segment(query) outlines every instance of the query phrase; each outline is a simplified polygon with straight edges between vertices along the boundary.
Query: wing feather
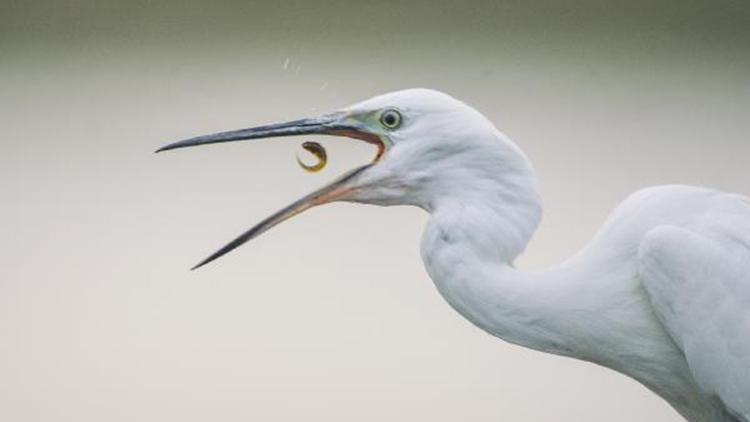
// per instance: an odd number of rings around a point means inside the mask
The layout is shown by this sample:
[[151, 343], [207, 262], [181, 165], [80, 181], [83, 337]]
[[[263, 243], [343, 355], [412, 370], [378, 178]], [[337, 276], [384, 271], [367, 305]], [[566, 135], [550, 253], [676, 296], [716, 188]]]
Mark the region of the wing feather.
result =
[[643, 239], [639, 249], [639, 262], [642, 281], [652, 303], [655, 312], [684, 354], [698, 384], [704, 391], [723, 403], [728, 412], [745, 421], [750, 421], [750, 247], [750, 231], [746, 231], [750, 219], [736, 225], [730, 224], [735, 215], [724, 215], [724, 219], [714, 219], [701, 230], [669, 226], [661, 226], [651, 229]]

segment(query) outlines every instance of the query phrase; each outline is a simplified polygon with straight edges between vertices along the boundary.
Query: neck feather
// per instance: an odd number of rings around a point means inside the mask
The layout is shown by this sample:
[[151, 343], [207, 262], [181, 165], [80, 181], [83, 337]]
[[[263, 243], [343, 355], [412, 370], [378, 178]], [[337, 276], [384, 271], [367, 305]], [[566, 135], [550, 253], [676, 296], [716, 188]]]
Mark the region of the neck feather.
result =
[[[600, 363], [607, 353], [600, 356], [594, 351], [602, 349], [594, 331], [605, 332], [612, 327], [597, 326], [608, 322], [608, 318], [598, 318], [620, 305], [614, 302], [621, 292], [607, 292], [604, 284], [597, 286], [601, 274], [589, 274], [589, 265], [580, 265], [576, 257], [559, 266], [542, 272], [527, 272], [516, 269], [512, 263], [529, 241], [538, 220], [538, 207], [530, 197], [523, 201], [491, 203], [491, 201], [467, 198], [459, 201], [442, 203], [433, 210], [422, 238], [421, 251], [426, 269], [441, 294], [452, 307], [480, 328], [509, 342], [546, 352], [581, 358]], [[626, 280], [633, 277], [631, 269], [624, 268], [617, 274], [613, 271], [612, 276]]]
[[648, 299], [640, 287], [636, 260], [625, 257], [616, 248], [602, 247], [586, 248], [570, 259], [548, 270], [530, 273], [517, 270], [512, 263], [523, 252], [541, 217], [541, 206], [533, 171], [519, 151], [512, 164], [513, 171], [469, 171], [462, 175], [463, 184], [446, 186], [440, 200], [432, 200], [426, 208], [431, 215], [422, 238], [421, 251], [426, 269], [441, 294], [452, 307], [478, 327], [506, 341], [541, 351], [578, 358], [603, 365], [633, 377], [664, 398], [684, 415], [700, 414], [711, 409], [711, 404], [702, 401], [682, 355], [653, 315]]
[[[565, 354], [566, 346], [562, 337], [542, 320], [546, 312], [537, 292], [539, 284], [529, 279], [534, 276], [517, 270], [513, 267], [513, 262], [524, 249], [531, 237], [539, 219], [540, 207], [532, 196], [512, 201], [501, 200], [507, 197], [507, 192], [496, 192], [496, 195], [486, 195], [479, 197], [465, 195], [452, 201], [442, 202], [433, 209], [422, 238], [421, 251], [426, 269], [441, 294], [452, 307], [480, 328], [509, 342], [553, 353]], [[489, 197], [497, 198], [493, 202]]]
[[[601, 248], [586, 249], [558, 266], [539, 272], [524, 272], [513, 267], [513, 260], [521, 253], [532, 234], [538, 220], [539, 206], [531, 196], [509, 204], [499, 200], [503, 195], [494, 195], [496, 203], [484, 196], [465, 196], [436, 204], [422, 238], [421, 253], [427, 271], [441, 294], [452, 307], [475, 325], [492, 335], [512, 343], [545, 352], [582, 359], [608, 367], [632, 377], [665, 399], [686, 417], [712, 412], [712, 404], [699, 394], [683, 356], [651, 312], [650, 303], [640, 287], [635, 262]], [[708, 420], [699, 416], [690, 420]]]
[[597, 361], [599, 357], [586, 355], [582, 342], [590, 339], [589, 327], [572, 325], [589, 319], [582, 315], [590, 311], [593, 318], [600, 306], [607, 306], [606, 301], [589, 303], [577, 298], [591, 287], [586, 285], [595, 275], [583, 274], [572, 265], [565, 265], [540, 273], [528, 273], [514, 269], [513, 262], [522, 253], [541, 219], [541, 203], [533, 170], [523, 154], [507, 142], [503, 151], [506, 165], [501, 171], [475, 170], [468, 184], [465, 173], [462, 186], [451, 186], [450, 193], [433, 203], [429, 210], [431, 215], [422, 239], [421, 252], [426, 269], [442, 295], [452, 307], [480, 328], [507, 341], [546, 352], [567, 355]]
[[[444, 298], [461, 314], [479, 327], [510, 342], [555, 353], [561, 353], [564, 346], [556, 333], [539, 324], [541, 313], [534, 294], [537, 283], [528, 282], [528, 275], [513, 268], [513, 261], [522, 253], [541, 219], [541, 202], [533, 169], [521, 152], [505, 144], [504, 155], [506, 164], [500, 171], [472, 170], [470, 182], [455, 186], [429, 209], [431, 215], [422, 238], [421, 250], [426, 269]], [[463, 181], [467, 180], [468, 174], [463, 174]]]

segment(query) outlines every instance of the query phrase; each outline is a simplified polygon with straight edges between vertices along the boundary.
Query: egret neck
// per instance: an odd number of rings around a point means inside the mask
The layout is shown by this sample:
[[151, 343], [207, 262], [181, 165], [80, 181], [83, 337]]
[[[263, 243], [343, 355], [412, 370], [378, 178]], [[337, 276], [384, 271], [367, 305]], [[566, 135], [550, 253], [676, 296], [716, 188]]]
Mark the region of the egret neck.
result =
[[[463, 165], [443, 166], [452, 169], [462, 169], [461, 177], [440, 177], [441, 181], [460, 180], [461, 182], [431, 190], [442, 192], [424, 206], [431, 214], [421, 240], [421, 254], [428, 273], [441, 294], [452, 307], [480, 328], [505, 340], [544, 351], [565, 354], [569, 351], [566, 339], [546, 324], [537, 308], [542, 305], [533, 299], [537, 291], [532, 275], [516, 270], [513, 265], [515, 259], [522, 253], [538, 225], [543, 211], [534, 170], [523, 153], [501, 134], [497, 134], [497, 144], [480, 153], [485, 161], [495, 155], [502, 160], [502, 165], [490, 167], [478, 165], [470, 166]], [[458, 161], [463, 161], [463, 157], [454, 157]]]
[[623, 259], [629, 254], [635, 255], [638, 247], [603, 248], [593, 242], [576, 255], [559, 265], [539, 272], [528, 272], [514, 268], [514, 261], [522, 253], [541, 220], [542, 206], [533, 168], [525, 156], [509, 139], [498, 133], [495, 151], [482, 151], [483, 161], [494, 154], [503, 157], [503, 164], [487, 172], [487, 167], [463, 165], [449, 166], [463, 169], [460, 183], [445, 186], [440, 195], [422, 206], [431, 214], [421, 240], [421, 254], [428, 273], [442, 296], [458, 312], [481, 329], [508, 342], [541, 351], [585, 360], [603, 365], [631, 376], [663, 397], [685, 416], [690, 417], [712, 407], [704, 398], [696, 395], [697, 388], [678, 349], [650, 310], [648, 300], [638, 282], [637, 266], [634, 259]]

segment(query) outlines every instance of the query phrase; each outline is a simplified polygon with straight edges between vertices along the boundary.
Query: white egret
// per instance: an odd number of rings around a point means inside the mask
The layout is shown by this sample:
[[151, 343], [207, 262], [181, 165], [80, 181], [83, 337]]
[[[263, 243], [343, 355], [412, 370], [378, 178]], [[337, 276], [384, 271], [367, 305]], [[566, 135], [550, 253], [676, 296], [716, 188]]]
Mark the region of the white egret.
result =
[[550, 270], [530, 273], [514, 269], [513, 262], [525, 248], [540, 219], [542, 210], [534, 172], [524, 153], [477, 110], [445, 94], [428, 89], [412, 89], [382, 95], [320, 117], [197, 137], [162, 147], [159, 151], [205, 144], [292, 135], [331, 134], [363, 140], [379, 147], [376, 161], [352, 170], [329, 185], [302, 198], [257, 225], [199, 264], [204, 265], [287, 219], [311, 207], [334, 201], [347, 201], [381, 205], [414, 205], [431, 214], [421, 241], [421, 253], [427, 271], [445, 300], [459, 313], [490, 334], [522, 346], [597, 363], [634, 378], [667, 401], [688, 421], [750, 421], [750, 201], [745, 197], [704, 188], [676, 185], [653, 187], [636, 192], [615, 209], [590, 243], [578, 254]]

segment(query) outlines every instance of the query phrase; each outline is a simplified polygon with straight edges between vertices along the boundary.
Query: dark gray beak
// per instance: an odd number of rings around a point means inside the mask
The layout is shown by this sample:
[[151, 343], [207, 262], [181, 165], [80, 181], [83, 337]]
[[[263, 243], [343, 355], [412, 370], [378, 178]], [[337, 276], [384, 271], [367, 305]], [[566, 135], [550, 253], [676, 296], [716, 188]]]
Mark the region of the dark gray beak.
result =
[[265, 138], [290, 136], [314, 134], [333, 134], [337, 131], [357, 129], [356, 128], [339, 123], [343, 113], [335, 113], [318, 117], [302, 119], [283, 123], [273, 124], [206, 135], [191, 138], [166, 145], [158, 149], [156, 153], [170, 150], [201, 145]]
[[[321, 134], [343, 136], [363, 140], [378, 146], [378, 152], [375, 161], [385, 152], [385, 144], [380, 136], [367, 131], [362, 127], [349, 123], [344, 123], [346, 115], [342, 111], [318, 117], [231, 131], [224, 132], [196, 137], [172, 143], [162, 147], [155, 152], [159, 152], [188, 147], [218, 143], [265, 138], [315, 134]], [[278, 224], [312, 207], [333, 201], [345, 199], [357, 190], [352, 181], [363, 171], [375, 163], [372, 163], [359, 167], [342, 176], [330, 184], [302, 198], [279, 211], [245, 232], [234, 240], [192, 268], [194, 270], [224, 255]]]

